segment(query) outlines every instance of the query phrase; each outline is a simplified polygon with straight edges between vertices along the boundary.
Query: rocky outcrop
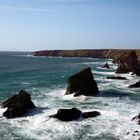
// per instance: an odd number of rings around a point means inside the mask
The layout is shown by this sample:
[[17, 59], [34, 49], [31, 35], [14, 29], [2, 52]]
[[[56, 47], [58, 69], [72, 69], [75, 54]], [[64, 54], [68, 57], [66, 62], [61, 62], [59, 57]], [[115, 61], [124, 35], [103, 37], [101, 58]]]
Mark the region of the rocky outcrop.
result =
[[75, 96], [83, 95], [88, 96], [93, 96], [97, 95], [98, 91], [99, 92], [97, 84], [95, 81], [91, 72], [91, 68], [89, 67], [87, 68], [86, 68], [81, 71], [80, 72], [69, 77], [68, 82], [68, 87], [67, 87], [65, 95], [66, 95], [70, 94], [75, 93], [74, 97]]
[[112, 77], [108, 76], [107, 79], [120, 80], [127, 80], [127, 78], [126, 77], [122, 77], [118, 76], [116, 77], [112, 76], [114, 77], [110, 76]]
[[132, 72], [132, 73], [137, 75], [140, 76], [140, 65], [138, 61], [137, 56], [135, 51], [131, 51], [131, 52], [127, 54], [120, 58], [118, 63], [119, 65], [117, 69], [116, 73], [127, 73]]
[[92, 111], [90, 112], [83, 112], [82, 114], [82, 118], [88, 118], [95, 117], [101, 115], [100, 112], [96, 111]]
[[84, 112], [82, 113], [79, 109], [75, 108], [70, 108], [72, 109], [59, 109], [56, 114], [48, 116], [51, 118], [56, 118], [62, 121], [72, 121], [80, 118], [81, 117], [85, 119], [86, 118], [96, 117], [96, 116], [100, 115], [100, 113], [96, 111], [88, 112]]
[[140, 124], [140, 112], [138, 115], [132, 118], [132, 121], [136, 121], [139, 126]]
[[129, 88], [140, 88], [140, 81], [136, 82], [136, 83], [129, 86]]
[[102, 68], [106, 68], [109, 69], [110, 68], [108, 63], [106, 63], [106, 64], [102, 66]]
[[69, 109], [59, 109], [55, 115], [52, 115], [48, 117], [53, 117], [58, 119], [62, 121], [70, 121], [74, 120], [79, 119], [82, 113], [81, 111], [76, 108], [73, 108]]
[[138, 130], [134, 130], [131, 132], [127, 132], [127, 135], [130, 135], [136, 138], [137, 137], [139, 137], [139, 139], [136, 140], [140, 140], [140, 139], [139, 135], [140, 137], [140, 131]]
[[30, 93], [29, 95], [26, 91], [22, 90], [21, 90], [18, 95], [15, 95], [4, 102], [2, 103], [2, 107], [5, 108], [7, 107], [7, 110], [2, 114], [6, 117], [9, 118], [20, 117], [24, 115], [28, 109], [32, 109], [36, 107], [35, 106], [33, 102], [31, 100]]

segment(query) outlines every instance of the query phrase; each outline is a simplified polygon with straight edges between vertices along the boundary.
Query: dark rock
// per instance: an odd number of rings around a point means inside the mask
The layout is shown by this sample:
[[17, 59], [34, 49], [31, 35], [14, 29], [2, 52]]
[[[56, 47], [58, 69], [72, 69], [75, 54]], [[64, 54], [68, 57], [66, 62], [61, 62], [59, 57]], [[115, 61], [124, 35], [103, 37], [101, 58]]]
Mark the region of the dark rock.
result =
[[82, 114], [82, 118], [86, 118], [95, 117], [101, 115], [100, 112], [96, 111], [92, 111], [90, 112], [83, 112]]
[[49, 116], [52, 117], [56, 118], [62, 121], [70, 121], [74, 120], [79, 119], [82, 113], [81, 111], [76, 108], [73, 108], [69, 109], [59, 109], [57, 112], [57, 114]]
[[62, 121], [70, 121], [78, 119], [81, 117], [84, 119], [98, 116], [99, 114], [100, 116], [100, 112], [95, 111], [87, 112], [83, 112], [83, 113], [79, 110], [76, 108], [73, 108], [69, 109], [59, 109], [56, 114], [48, 116], [51, 118], [56, 118]]
[[133, 136], [136, 136], [136, 134], [133, 134]]
[[101, 67], [104, 68], [108, 68], [109, 69], [110, 68], [108, 63], [106, 63], [106, 64]]
[[136, 121], [139, 126], [140, 124], [140, 112], [138, 115], [132, 118], [132, 121]]
[[74, 97], [77, 97], [85, 94], [84, 93], [83, 91], [77, 91], [74, 95]]
[[138, 130], [136, 130], [132, 132], [136, 133], [140, 133], [139, 132]]
[[133, 136], [140, 136], [140, 132], [138, 130], [134, 130], [136, 131], [133, 131]]
[[119, 77], [121, 76], [113, 77], [109, 77], [108, 75], [107, 79], [112, 79], [116, 80], [114, 79], [119, 80], [127, 80], [126, 77]]
[[24, 115], [28, 109], [32, 109], [36, 107], [35, 106], [33, 102], [31, 100], [30, 93], [29, 95], [26, 91], [22, 90], [21, 90], [18, 95], [15, 95], [4, 102], [2, 103], [2, 107], [5, 108], [7, 107], [7, 110], [2, 114], [6, 117], [9, 118], [20, 117]]
[[136, 82], [136, 83], [129, 86], [129, 88], [140, 88], [140, 81]]
[[94, 79], [92, 74], [91, 71], [90, 67], [89, 67], [85, 69], [84, 69], [78, 73], [73, 75], [69, 77], [68, 81], [68, 85], [65, 95], [72, 94], [72, 93], [76, 93], [75, 96], [83, 95], [88, 96], [93, 96], [97, 95], [98, 91], [99, 92], [97, 84]]
[[120, 58], [118, 63], [119, 65], [117, 69], [116, 73], [127, 73], [131, 72], [139, 76], [140, 76], [140, 65], [137, 58], [136, 51], [132, 51], [122, 57]]

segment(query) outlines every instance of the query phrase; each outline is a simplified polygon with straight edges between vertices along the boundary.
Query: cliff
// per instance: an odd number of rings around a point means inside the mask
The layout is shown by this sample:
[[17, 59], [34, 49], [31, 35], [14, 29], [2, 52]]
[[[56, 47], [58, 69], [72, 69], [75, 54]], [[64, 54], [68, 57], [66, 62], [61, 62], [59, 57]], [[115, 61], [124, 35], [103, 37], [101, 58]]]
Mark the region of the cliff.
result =
[[[123, 56], [131, 52], [133, 50], [125, 50], [105, 49], [82, 49], [84, 50], [80, 49], [82, 50], [50, 50], [38, 51], [31, 53], [35, 56], [48, 56], [63, 57], [85, 57], [98, 58], [102, 59], [106, 58], [111, 59], [109, 58], [113, 59], [113, 63], [114, 61], [115, 63], [119, 61]], [[135, 49], [139, 62], [140, 60], [140, 49], [136, 50]]]
[[129, 53], [124, 54], [126, 55], [120, 56], [122, 57], [118, 59], [120, 60], [116, 62], [119, 64], [117, 69], [116, 73], [127, 73], [132, 72], [132, 73], [137, 75], [140, 76], [140, 64], [138, 60], [138, 58], [136, 52], [137, 51], [132, 51]]

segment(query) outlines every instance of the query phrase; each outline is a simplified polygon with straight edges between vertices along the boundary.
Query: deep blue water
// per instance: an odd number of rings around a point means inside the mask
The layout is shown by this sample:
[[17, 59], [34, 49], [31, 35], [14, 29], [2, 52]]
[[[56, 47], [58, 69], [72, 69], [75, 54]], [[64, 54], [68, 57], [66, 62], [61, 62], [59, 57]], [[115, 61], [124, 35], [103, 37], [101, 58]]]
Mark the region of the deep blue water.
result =
[[[30, 139], [35, 140], [91, 140], [129, 140], [138, 139], [138, 137], [132, 135], [133, 130], [140, 129], [136, 123], [131, 121], [131, 118], [139, 113], [140, 113], [140, 89], [129, 89], [127, 86], [138, 81], [139, 77], [130, 74], [118, 75], [121, 76], [125, 76], [129, 79], [125, 81], [109, 80], [106, 79], [107, 76], [116, 75], [115, 71], [117, 67], [115, 64], [112, 64], [112, 60], [105, 60], [89, 58], [74, 58], [40, 57], [33, 57], [30, 53], [18, 52], [0, 52], [0, 103], [13, 95], [18, 93], [22, 89], [24, 89], [31, 94], [33, 102], [39, 108], [27, 117], [17, 118], [8, 120], [2, 116], [4, 110], [0, 108], [0, 140], [18, 139], [22, 139], [26, 140]], [[85, 97], [83, 96], [75, 98], [71, 95], [65, 96], [65, 92], [67, 85], [67, 80], [69, 76], [89, 66], [91, 67], [94, 78], [99, 86], [100, 92], [99, 97]], [[84, 111], [95, 110], [100, 111], [102, 115], [99, 117], [80, 121], [80, 120], [67, 123], [63, 122], [53, 119], [49, 119], [48, 116], [55, 113], [60, 108], [69, 108], [72, 107], [76, 107]], [[106, 63], [107, 61], [111, 68], [109, 69], [103, 69], [100, 67]], [[126, 132], [130, 132], [129, 136]]]

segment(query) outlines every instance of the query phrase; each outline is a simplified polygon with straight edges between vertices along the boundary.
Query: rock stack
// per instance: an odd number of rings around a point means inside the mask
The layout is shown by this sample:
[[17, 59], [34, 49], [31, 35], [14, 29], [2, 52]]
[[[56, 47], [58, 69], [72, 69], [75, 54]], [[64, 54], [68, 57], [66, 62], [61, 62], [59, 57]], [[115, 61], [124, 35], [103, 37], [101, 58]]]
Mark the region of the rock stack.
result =
[[108, 63], [107, 63], [103, 65], [102, 68], [106, 68], [109, 69], [110, 68]]
[[32, 109], [36, 107], [35, 106], [33, 102], [31, 100], [30, 93], [29, 95], [26, 91], [22, 90], [21, 90], [18, 95], [15, 95], [4, 102], [3, 101], [2, 106], [3, 108], [7, 108], [7, 110], [2, 114], [6, 117], [9, 118], [20, 117], [24, 115], [28, 109]]
[[118, 64], [119, 65], [117, 69], [116, 73], [127, 73], [132, 72], [132, 73], [137, 75], [140, 76], [140, 65], [138, 61], [137, 56], [135, 51], [132, 51], [130, 52], [122, 57], [123, 58], [119, 59]]
[[65, 95], [66, 95], [74, 93], [76, 94], [74, 96], [84, 95], [87, 96], [93, 96], [97, 95], [98, 91], [99, 92], [97, 84], [93, 77], [93, 76], [91, 72], [91, 68], [89, 67], [84, 69], [78, 73], [75, 74], [69, 77], [68, 82], [68, 87], [67, 87]]

